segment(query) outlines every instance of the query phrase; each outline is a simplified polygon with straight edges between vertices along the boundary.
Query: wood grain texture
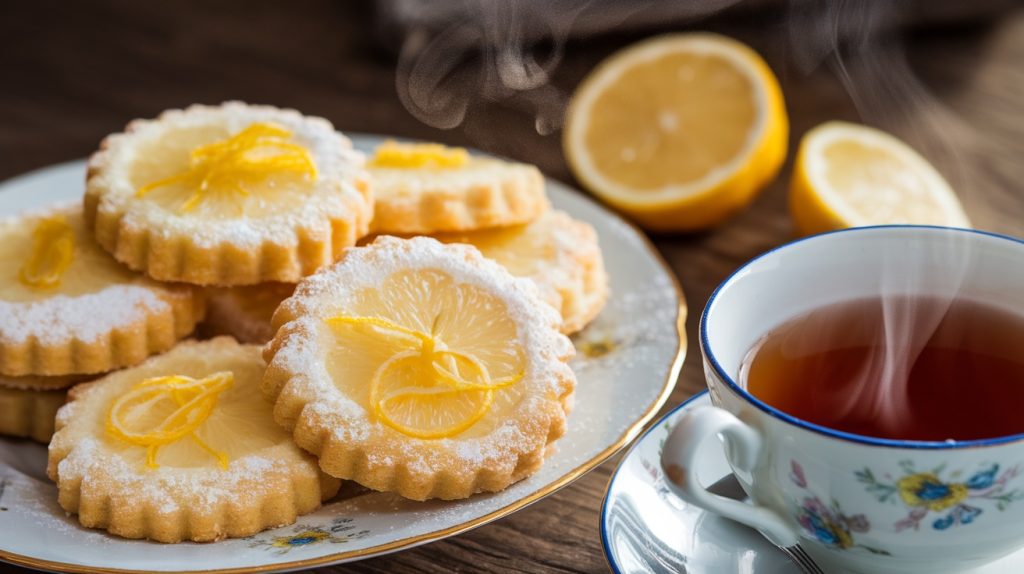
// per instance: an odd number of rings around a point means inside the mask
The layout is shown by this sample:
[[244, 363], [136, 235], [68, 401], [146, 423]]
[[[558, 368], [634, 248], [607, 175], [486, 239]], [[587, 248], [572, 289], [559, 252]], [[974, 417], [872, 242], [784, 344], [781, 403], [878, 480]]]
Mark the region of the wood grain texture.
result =
[[[535, 98], [493, 97], [473, 101], [460, 128], [444, 131], [431, 128], [409, 115], [397, 97], [394, 52], [375, 45], [370, 11], [361, 3], [314, 0], [290, 2], [196, 1], [165, 3], [114, 1], [78, 3], [35, 0], [6, 3], [0, 22], [0, 180], [42, 166], [87, 156], [105, 134], [119, 129], [132, 118], [152, 116], [166, 108], [236, 99], [293, 107], [328, 118], [343, 130], [383, 133], [467, 145], [537, 164], [549, 177], [573, 182], [560, 151], [559, 132], [541, 136], [535, 128]], [[905, 51], [907, 67], [898, 77], [914, 72], [920, 81], [895, 96], [911, 94], [906, 104], [872, 107], [897, 80], [851, 63], [848, 69], [861, 111], [837, 77], [835, 66], [823, 65], [811, 71], [793, 63], [793, 38], [809, 31], [789, 27], [786, 13], [704, 20], [698, 25], [739, 37], [762, 52], [781, 78], [791, 120], [791, 147], [806, 130], [825, 120], [866, 118], [919, 145], [954, 183], [978, 227], [1024, 235], [1024, 14], [1018, 11], [987, 25], [914, 32], [905, 39], [904, 50], [886, 43], [848, 50], [867, 61], [896, 62]], [[598, 509], [615, 459], [556, 494], [512, 516], [453, 539], [323, 572], [607, 572], [598, 534]], [[694, 235], [654, 237], [657, 246], [679, 276], [691, 308], [688, 331], [694, 342], [697, 317], [712, 289], [742, 262], [791, 238], [791, 226], [784, 206], [788, 167], [748, 210], [717, 230]], [[541, 103], [557, 105], [601, 58], [638, 37], [617, 37], [569, 44]], [[704, 387], [697, 348], [693, 346], [667, 409]]]

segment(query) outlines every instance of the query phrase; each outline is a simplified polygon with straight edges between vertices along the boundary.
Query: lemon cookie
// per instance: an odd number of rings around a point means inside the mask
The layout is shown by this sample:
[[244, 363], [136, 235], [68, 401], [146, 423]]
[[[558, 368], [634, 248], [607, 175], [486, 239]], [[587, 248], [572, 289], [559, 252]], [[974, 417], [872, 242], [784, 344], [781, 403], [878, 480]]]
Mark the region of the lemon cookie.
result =
[[472, 244], [486, 257], [494, 259], [516, 276], [529, 278], [536, 283], [544, 300], [560, 311], [562, 318], [561, 331], [567, 334], [577, 332], [587, 325], [603, 309], [608, 296], [608, 278], [595, 231], [589, 224], [579, 221], [560, 211], [550, 211], [530, 224], [458, 234], [439, 234], [434, 237], [444, 242], [456, 242]]
[[53, 435], [55, 414], [64, 403], [67, 392], [60, 390], [49, 391], [29, 390], [7, 387], [0, 380], [0, 435], [28, 438], [44, 444], [48, 443]]
[[563, 435], [576, 381], [567, 363], [574, 351], [569, 339], [558, 332], [558, 314], [541, 300], [532, 282], [515, 277], [468, 245], [446, 245], [425, 236], [407, 240], [383, 236], [367, 247], [350, 249], [339, 263], [301, 282], [294, 296], [283, 303], [273, 318], [278, 333], [263, 353], [269, 362], [262, 389], [275, 403], [275, 419], [294, 433], [296, 443], [317, 456], [324, 472], [381, 491], [392, 491], [410, 499], [460, 499], [482, 491], [498, 491], [540, 469], [548, 444]]
[[81, 205], [58, 206], [0, 221], [0, 375], [10, 376], [98, 373], [137, 363], [152, 354], [164, 351], [192, 331], [203, 312], [201, 297], [189, 286], [159, 284], [120, 265], [95, 243], [84, 222]]
[[207, 310], [202, 329], [205, 335], [229, 335], [244, 343], [265, 343], [272, 338], [271, 318], [280, 303], [291, 295], [295, 288], [295, 284], [287, 283], [268, 283], [250, 286], [209, 288], [206, 292]]
[[548, 209], [543, 177], [535, 166], [470, 155], [462, 148], [448, 148], [439, 144], [409, 144], [386, 142], [378, 148], [369, 163], [376, 201], [372, 231], [379, 234], [425, 234], [443, 231], [463, 231], [525, 223], [538, 217]]
[[241, 345], [228, 337], [201, 342], [187, 342], [143, 364], [73, 388], [56, 418], [57, 431], [50, 446], [48, 474], [58, 485], [59, 503], [68, 513], [77, 513], [83, 526], [101, 528], [126, 538], [148, 538], [162, 542], [207, 541], [246, 536], [270, 528], [294, 522], [297, 516], [311, 511], [336, 493], [340, 482], [319, 472], [314, 459], [296, 447], [287, 433], [273, 422], [271, 406], [263, 400], [258, 387], [264, 368], [258, 347]]
[[373, 207], [362, 155], [352, 150], [350, 141], [324, 119], [304, 116], [295, 111], [231, 102], [218, 106], [192, 106], [184, 110], [169, 110], [156, 119], [130, 122], [124, 133], [108, 136], [90, 160], [85, 201], [86, 214], [100, 244], [122, 262], [157, 279], [205, 285], [239, 285], [275, 281], [294, 281], [333, 261], [367, 231]]

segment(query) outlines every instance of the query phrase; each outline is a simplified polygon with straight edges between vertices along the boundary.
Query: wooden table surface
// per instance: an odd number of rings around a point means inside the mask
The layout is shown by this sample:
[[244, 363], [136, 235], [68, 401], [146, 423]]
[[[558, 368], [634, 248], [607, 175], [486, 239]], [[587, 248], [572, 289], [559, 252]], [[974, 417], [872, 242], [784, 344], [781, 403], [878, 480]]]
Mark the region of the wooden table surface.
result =
[[[380, 48], [372, 34], [371, 15], [365, 6], [327, 0], [285, 2], [62, 2], [37, 0], [5, 4], [0, 26], [0, 178], [88, 155], [106, 133], [119, 130], [127, 121], [194, 102], [212, 103], [233, 99], [292, 107], [330, 119], [342, 131], [376, 132], [473, 146], [535, 164], [554, 179], [573, 182], [560, 150], [560, 132], [539, 134], [529, 99], [473, 99], [463, 124], [452, 130], [433, 129], [407, 113], [396, 93], [395, 52]], [[802, 133], [826, 119], [864, 120], [882, 126], [921, 147], [959, 190], [976, 227], [1024, 235], [1024, 10], [986, 24], [913, 31], [900, 46], [883, 42], [855, 45], [844, 50], [854, 59], [809, 70], [800, 39], [809, 33], [788, 23], [785, 14], [712, 18], [698, 25], [739, 37], [762, 52], [781, 79], [791, 120], [790, 153]], [[598, 509], [617, 456], [565, 489], [518, 513], [457, 537], [404, 552], [322, 571], [369, 572], [607, 572], [598, 532]], [[790, 163], [746, 212], [714, 231], [693, 235], [653, 237], [658, 247], [679, 277], [690, 306], [689, 336], [694, 342], [696, 319], [712, 289], [742, 262], [791, 238], [791, 224], [784, 207]], [[601, 58], [638, 37], [610, 37], [598, 41], [570, 42], [547, 92], [557, 103]], [[704, 387], [697, 348], [693, 346], [665, 411]], [[849, 73], [852, 96], [837, 77], [839, 69]], [[899, 67], [903, 53], [910, 68]]]

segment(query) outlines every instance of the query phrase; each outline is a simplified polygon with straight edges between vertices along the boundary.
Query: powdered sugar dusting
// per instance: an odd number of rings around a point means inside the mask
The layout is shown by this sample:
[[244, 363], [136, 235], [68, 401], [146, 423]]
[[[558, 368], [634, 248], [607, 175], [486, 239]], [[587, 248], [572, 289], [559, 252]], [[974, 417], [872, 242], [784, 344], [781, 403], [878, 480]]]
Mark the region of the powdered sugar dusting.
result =
[[[169, 110], [155, 120], [137, 120], [131, 123], [123, 134], [108, 136], [105, 147], [89, 161], [94, 173], [88, 183], [89, 193], [100, 197], [99, 209], [106, 213], [123, 215], [122, 225], [129, 229], [142, 230], [163, 238], [186, 235], [199, 247], [214, 247], [227, 244], [249, 249], [268, 243], [284, 247], [296, 247], [302, 233], [325, 235], [330, 232], [332, 220], [367, 223], [373, 208], [356, 187], [356, 180], [366, 179], [364, 155], [354, 150], [349, 139], [337, 132], [327, 120], [302, 115], [296, 111], [234, 102], [228, 102], [219, 106], [194, 105], [184, 110]], [[170, 210], [154, 208], [151, 201], [138, 199], [129, 172], [140, 143], [161, 138], [170, 130], [216, 125], [235, 133], [256, 122], [273, 122], [288, 128], [296, 140], [311, 152], [318, 171], [313, 193], [317, 199], [281, 203], [257, 218], [252, 216], [219, 220], [212, 226], [209, 221]]]
[[[350, 249], [340, 262], [302, 281], [293, 297], [283, 304], [287, 313], [299, 317], [287, 329], [296, 334], [286, 338], [273, 357], [273, 365], [303, 376], [292, 381], [292, 392], [313, 400], [309, 412], [323, 428], [330, 428], [340, 442], [364, 441], [369, 466], [391, 465], [397, 457], [412, 472], [434, 474], [439, 464], [454, 457], [471, 468], [488, 467], [510, 473], [519, 456], [541, 447], [546, 443], [552, 397], [560, 397], [576, 383], [564, 361], [574, 353], [570, 341], [556, 330], [561, 318], [555, 310], [541, 301], [536, 286], [529, 279], [515, 278], [494, 261], [484, 258], [475, 247], [461, 244], [446, 245], [427, 237], [404, 239], [383, 236], [367, 247]], [[419, 269], [441, 271], [457, 282], [476, 286], [502, 300], [517, 328], [518, 343], [525, 355], [525, 375], [518, 384], [523, 397], [504, 421], [484, 436], [434, 439], [427, 441], [409, 438], [402, 440], [369, 416], [366, 408], [340, 392], [324, 366], [324, 319], [343, 313], [361, 289], [377, 287], [395, 272]]]
[[146, 320], [149, 316], [170, 312], [170, 303], [160, 298], [150, 287], [128, 284], [109, 286], [98, 292], [75, 296], [58, 295], [44, 300], [28, 303], [0, 301], [0, 341], [18, 344], [33, 338], [44, 344], [58, 344], [74, 340], [92, 342], [109, 335], [112, 331]]
[[168, 514], [179, 510], [216, 512], [220, 503], [259, 499], [274, 494], [274, 488], [280, 488], [280, 481], [270, 480], [275, 476], [289, 479], [295, 471], [310, 474], [316, 473], [311, 462], [297, 464], [297, 453], [281, 458], [271, 458], [263, 453], [232, 460], [225, 471], [218, 467], [180, 468], [162, 466], [156, 469], [146, 469], [137, 458], [126, 459], [101, 441], [91, 437], [79, 439], [68, 455], [57, 465], [61, 482], [71, 484], [82, 481], [82, 490], [95, 494], [100, 493], [130, 495], [138, 505], [154, 506], [160, 513]]

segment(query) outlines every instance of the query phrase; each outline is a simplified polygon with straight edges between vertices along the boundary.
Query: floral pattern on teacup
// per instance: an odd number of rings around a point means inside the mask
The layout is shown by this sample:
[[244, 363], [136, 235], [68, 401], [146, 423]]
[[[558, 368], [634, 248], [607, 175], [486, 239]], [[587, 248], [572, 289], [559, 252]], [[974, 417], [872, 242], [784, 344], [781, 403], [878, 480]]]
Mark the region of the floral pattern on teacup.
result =
[[843, 512], [838, 501], [832, 499], [830, 506], [823, 503], [819, 497], [808, 490], [808, 482], [803, 468], [796, 460], [791, 460], [790, 480], [799, 488], [809, 492], [797, 503], [796, 516], [797, 521], [806, 532], [820, 542], [835, 549], [842, 550], [858, 547], [876, 554], [888, 555], [888, 551], [856, 543], [854, 534], [870, 532], [871, 524], [864, 514], [849, 515]]
[[964, 480], [965, 472], [961, 470], [946, 473], [945, 465], [922, 471], [917, 469], [912, 461], [906, 460], [900, 463], [902, 475], [897, 478], [887, 473], [879, 479], [869, 467], [855, 473], [856, 477], [879, 502], [900, 502], [909, 509], [908, 515], [895, 523], [894, 527], [897, 532], [912, 528], [918, 530], [922, 522], [933, 512], [941, 515], [931, 521], [931, 527], [936, 530], [944, 531], [954, 526], [972, 524], [984, 511], [981, 505], [989, 505], [1002, 512], [1013, 502], [1024, 498], [1024, 492], [1016, 488], [1010, 489], [1008, 484], [1022, 473], [1018, 465], [1003, 470], [999, 463], [991, 463], [982, 465]]

